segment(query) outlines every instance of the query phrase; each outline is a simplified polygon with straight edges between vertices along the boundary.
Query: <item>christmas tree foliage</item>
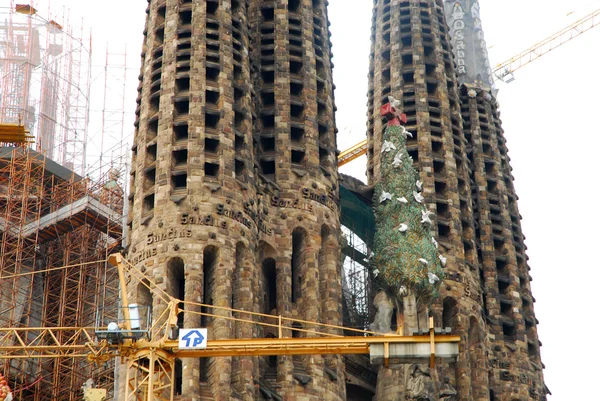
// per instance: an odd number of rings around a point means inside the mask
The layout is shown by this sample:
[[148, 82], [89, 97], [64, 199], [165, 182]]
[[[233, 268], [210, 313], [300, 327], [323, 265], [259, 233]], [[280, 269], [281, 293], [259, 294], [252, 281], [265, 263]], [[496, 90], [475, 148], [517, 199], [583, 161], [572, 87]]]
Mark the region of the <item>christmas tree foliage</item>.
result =
[[431, 227], [434, 216], [427, 208], [422, 193], [422, 185], [406, 148], [407, 137], [412, 135], [399, 123], [406, 118], [397, 111], [398, 101], [391, 98], [389, 103], [382, 108], [382, 114], [388, 118], [388, 126], [384, 134], [381, 158], [381, 177], [375, 189], [374, 202], [376, 221], [376, 230], [374, 239], [373, 254], [370, 260], [371, 269], [378, 282], [388, 289], [397, 300], [412, 293], [420, 303], [428, 304], [439, 295], [438, 289], [443, 277], [443, 270], [446, 260], [437, 250], [438, 244], [431, 234]]

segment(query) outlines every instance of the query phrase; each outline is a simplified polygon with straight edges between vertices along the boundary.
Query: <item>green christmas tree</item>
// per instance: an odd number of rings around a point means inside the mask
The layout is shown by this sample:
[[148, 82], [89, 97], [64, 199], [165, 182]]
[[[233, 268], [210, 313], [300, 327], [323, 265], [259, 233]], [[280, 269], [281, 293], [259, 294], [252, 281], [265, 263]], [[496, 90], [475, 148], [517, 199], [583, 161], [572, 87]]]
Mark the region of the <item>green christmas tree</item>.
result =
[[405, 120], [405, 116], [399, 113], [397, 100], [390, 98], [390, 103], [382, 107], [382, 115], [388, 119], [388, 125], [384, 133], [381, 153], [381, 177], [375, 188], [374, 203], [375, 207], [376, 227], [373, 250], [370, 260], [371, 270], [377, 282], [387, 290], [399, 301], [406, 295], [414, 295], [419, 302], [426, 305], [439, 296], [439, 286], [443, 277], [443, 270], [446, 260], [438, 251], [438, 245], [431, 233], [432, 220], [434, 216], [427, 208], [422, 193], [422, 185], [406, 148], [406, 138], [413, 135], [401, 125]]

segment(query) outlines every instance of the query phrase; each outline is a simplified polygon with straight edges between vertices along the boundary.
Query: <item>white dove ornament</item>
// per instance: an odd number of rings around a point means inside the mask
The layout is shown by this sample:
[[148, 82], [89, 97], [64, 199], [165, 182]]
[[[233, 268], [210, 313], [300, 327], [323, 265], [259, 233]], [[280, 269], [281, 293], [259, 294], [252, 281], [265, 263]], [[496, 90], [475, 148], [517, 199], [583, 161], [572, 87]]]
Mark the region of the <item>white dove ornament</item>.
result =
[[408, 229], [408, 228], [407, 224], [403, 223], [402, 223], [399, 228], [399, 231], [403, 233], [407, 231]]
[[424, 198], [420, 193], [413, 191], [413, 195], [416, 202], [421, 203], [424, 201]]
[[442, 255], [440, 253], [439, 258], [439, 259], [442, 265], [442, 267], [445, 267], [447, 262], [447, 258], [446, 258]]
[[392, 166], [395, 168], [397, 168], [401, 166], [402, 164], [402, 155], [399, 151], [395, 156], [392, 162]]
[[400, 110], [400, 101], [396, 99], [392, 96], [388, 96], [388, 100], [389, 102], [396, 110]]
[[434, 214], [433, 213], [427, 210], [422, 210], [422, 216], [421, 223], [431, 225], [432, 223], [432, 221], [430, 217]]
[[388, 141], [384, 141], [384, 142], [382, 145], [381, 153], [385, 153], [390, 151], [392, 150], [396, 150], [396, 147], [392, 142]]
[[434, 284], [438, 281], [440, 281], [439, 277], [436, 275], [430, 272], [428, 272], [428, 279], [430, 284]]
[[391, 193], [384, 191], [383, 190], [379, 200], [381, 202], [379, 203], [384, 203], [386, 201], [391, 200], [393, 195]]

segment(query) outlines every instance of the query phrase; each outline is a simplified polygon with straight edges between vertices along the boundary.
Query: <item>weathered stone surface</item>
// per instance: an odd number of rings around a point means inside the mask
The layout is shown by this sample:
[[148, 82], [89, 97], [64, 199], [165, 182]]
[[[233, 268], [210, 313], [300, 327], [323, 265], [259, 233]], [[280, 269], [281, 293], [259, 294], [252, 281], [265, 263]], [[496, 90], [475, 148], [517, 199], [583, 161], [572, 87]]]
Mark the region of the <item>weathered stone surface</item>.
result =
[[[339, 189], [336, 159], [333, 89], [327, 13], [325, 0], [207, 0], [154, 0], [149, 2], [132, 166], [128, 258], [136, 266], [145, 268], [149, 278], [170, 295], [193, 302], [335, 325], [341, 323]], [[315, 355], [298, 358], [262, 358], [242, 357], [183, 360], [177, 371], [177, 395], [186, 400], [273, 399], [300, 400], [345, 400], [344, 370], [340, 357]], [[202, 318], [196, 314], [185, 314], [178, 324], [184, 327], [209, 327], [209, 339], [266, 337], [278, 334], [274, 328], [222, 319], [231, 312], [187, 305], [185, 309], [215, 313], [216, 317]], [[132, 299], [151, 305], [156, 320], [167, 305], [133, 285], [129, 289]], [[254, 385], [262, 377], [273, 389]], [[275, 319], [253, 317], [263, 323], [275, 324]], [[311, 379], [300, 386], [294, 375]], [[300, 329], [311, 330], [310, 324], [298, 324]], [[341, 379], [334, 381], [325, 368]], [[283, 335], [292, 336], [289, 327]]]
[[[463, 55], [453, 54], [442, 0], [401, 0], [388, 2], [376, 0], [374, 6], [368, 101], [368, 183], [374, 185], [379, 180], [383, 124], [377, 114], [389, 95], [401, 100], [403, 112], [407, 114], [407, 129], [417, 135], [406, 144], [421, 175], [427, 207], [436, 213], [436, 238], [441, 249], [448, 259], [439, 303], [428, 307], [416, 305], [405, 310], [405, 332], [423, 328], [422, 315], [434, 317], [436, 326], [453, 328], [453, 333], [462, 337], [458, 363], [437, 368], [437, 377], [449, 376], [448, 386], [456, 389], [458, 399], [473, 400], [505, 399], [544, 400], [546, 394], [541, 370], [534, 368], [541, 365], [525, 249], [507, 152], [496, 102], [488, 88], [472, 85], [458, 86], [453, 56]], [[381, 368], [376, 391], [378, 401], [390, 400], [407, 395], [406, 372]], [[477, 0], [448, 2], [448, 8], [453, 10], [457, 5], [470, 14], [471, 28], [477, 31], [465, 34], [469, 43], [482, 36]], [[487, 78], [476, 74], [463, 76], [476, 83]], [[458, 13], [453, 16], [453, 31], [461, 26]], [[466, 55], [470, 60], [481, 56], [485, 49], [477, 49], [479, 53]], [[478, 59], [479, 68], [487, 61]]]

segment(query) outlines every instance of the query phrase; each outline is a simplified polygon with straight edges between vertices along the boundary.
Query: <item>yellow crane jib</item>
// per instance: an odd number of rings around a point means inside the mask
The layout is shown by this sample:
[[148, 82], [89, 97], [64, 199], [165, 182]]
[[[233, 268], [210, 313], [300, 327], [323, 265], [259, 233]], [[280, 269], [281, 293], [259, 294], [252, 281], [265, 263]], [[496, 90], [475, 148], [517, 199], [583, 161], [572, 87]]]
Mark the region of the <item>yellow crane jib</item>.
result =
[[[174, 400], [175, 362], [177, 358], [204, 357], [261, 356], [333, 354], [369, 354], [373, 364], [392, 365], [410, 363], [428, 363], [433, 367], [437, 360], [456, 360], [460, 337], [446, 334], [435, 330], [431, 318], [429, 332], [413, 336], [403, 336], [395, 334], [384, 334], [306, 321], [178, 300], [168, 295], [141, 271], [120, 255], [112, 255], [108, 261], [118, 269], [122, 307], [129, 312], [130, 307], [127, 303], [126, 282], [130, 280], [147, 285], [156, 298], [161, 298], [168, 306], [160, 313], [155, 313], [147, 330], [138, 324], [137, 312], [123, 314], [124, 320], [120, 322], [110, 322], [115, 326], [89, 328], [55, 327], [0, 328], [0, 360], [42, 358], [86, 358], [99, 364], [119, 356], [127, 365], [126, 385], [127, 391], [126, 398], [141, 401]], [[278, 338], [248, 338], [212, 339], [210, 327], [186, 329], [177, 327], [177, 317], [179, 313], [195, 314], [213, 319], [224, 319], [244, 324], [263, 325], [278, 334]], [[199, 341], [187, 341], [182, 332], [201, 331], [207, 335]], [[103, 393], [91, 391], [87, 396], [90, 401], [102, 400]], [[294, 328], [294, 323], [302, 323], [315, 328], [310, 330]], [[296, 337], [292, 335], [293, 330], [303, 332], [306, 337]], [[331, 333], [342, 333], [352, 331], [354, 336], [345, 336]]]
[[354, 160], [363, 155], [367, 153], [367, 139], [350, 148], [341, 152], [338, 157], [338, 168]]

